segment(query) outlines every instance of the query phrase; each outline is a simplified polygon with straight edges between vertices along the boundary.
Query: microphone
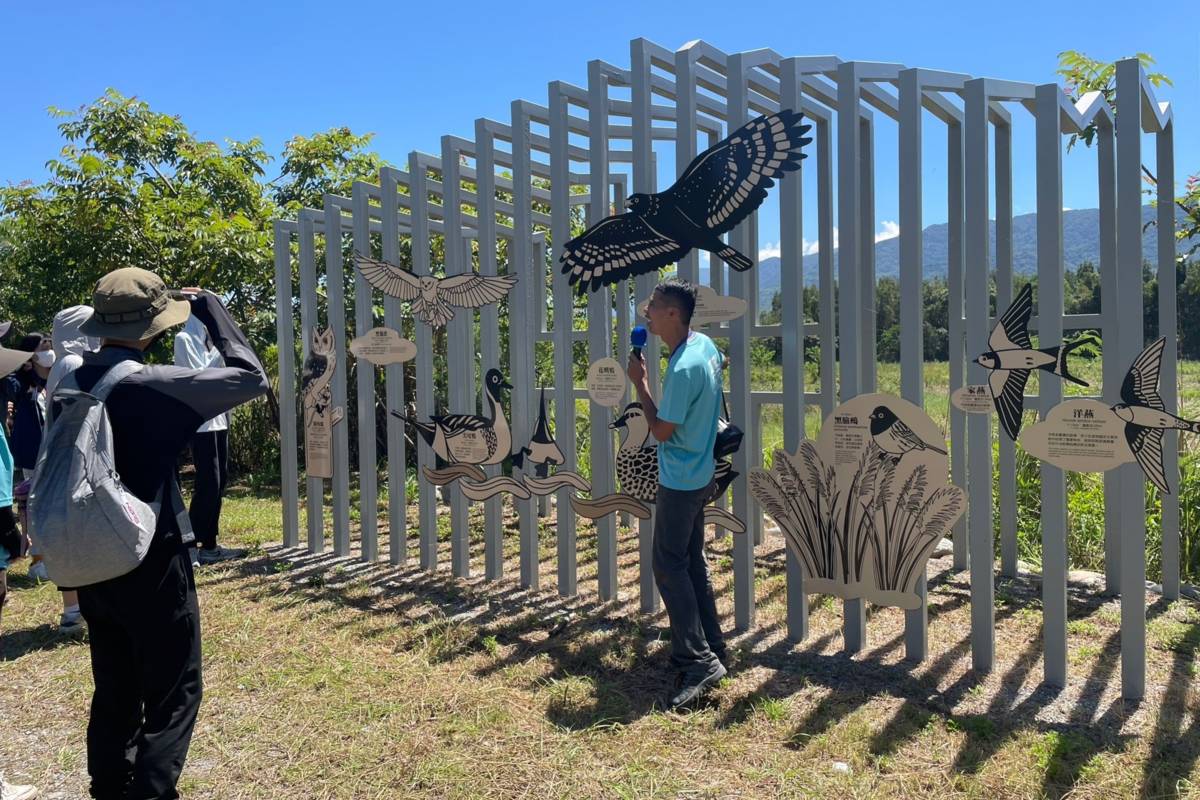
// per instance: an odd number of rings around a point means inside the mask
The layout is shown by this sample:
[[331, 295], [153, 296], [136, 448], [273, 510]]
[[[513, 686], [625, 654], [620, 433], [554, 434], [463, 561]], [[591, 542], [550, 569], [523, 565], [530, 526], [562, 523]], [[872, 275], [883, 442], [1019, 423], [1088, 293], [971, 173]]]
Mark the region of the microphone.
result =
[[648, 335], [646, 327], [638, 325], [632, 329], [630, 340], [632, 347], [631, 353], [635, 357], [640, 357], [642, 350], [646, 344]]

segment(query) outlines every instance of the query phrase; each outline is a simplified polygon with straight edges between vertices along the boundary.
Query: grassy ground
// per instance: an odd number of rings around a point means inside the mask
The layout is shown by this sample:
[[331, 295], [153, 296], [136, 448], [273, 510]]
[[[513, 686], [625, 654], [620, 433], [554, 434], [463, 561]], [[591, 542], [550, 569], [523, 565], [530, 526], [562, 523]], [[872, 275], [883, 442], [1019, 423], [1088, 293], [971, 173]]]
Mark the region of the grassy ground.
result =
[[[894, 608], [872, 611], [868, 648], [853, 660], [841, 655], [840, 605], [813, 596], [810, 637], [798, 646], [783, 639], [784, 567], [780, 540], [770, 536], [758, 552], [758, 624], [735, 640], [735, 670], [704, 708], [686, 716], [663, 712], [655, 704], [666, 688], [664, 617], [637, 614], [635, 535], [621, 535], [621, 601], [601, 605], [594, 595], [594, 539], [580, 530], [580, 596], [566, 601], [553, 593], [554, 538], [550, 519], [541, 528], [543, 592], [522, 590], [511, 577], [494, 584], [279, 549], [279, 500], [243, 494], [228, 502], [226, 539], [254, 549], [249, 559], [200, 573], [207, 689], [182, 787], [185, 798], [839, 798], [1052, 798], [1200, 797], [1200, 608], [1186, 602], [1149, 605], [1147, 700], [1138, 704], [1120, 700], [1118, 604], [1079, 587], [1071, 590], [1070, 685], [1061, 693], [1041, 687], [1039, 587], [1029, 578], [997, 581], [997, 669], [985, 676], [970, 671], [968, 583], [943, 556], [930, 565], [930, 656], [920, 665], [903, 663], [903, 614]], [[0, 765], [11, 777], [39, 783], [48, 798], [85, 796], [84, 728], [91, 681], [85, 643], [59, 640], [50, 629], [58, 599], [49, 586], [33, 586], [18, 564], [0, 652]], [[731, 613], [730, 539], [711, 547], [722, 613]], [[510, 536], [506, 575], [517, 574], [515, 536]], [[478, 540], [474, 571], [483, 569]]]

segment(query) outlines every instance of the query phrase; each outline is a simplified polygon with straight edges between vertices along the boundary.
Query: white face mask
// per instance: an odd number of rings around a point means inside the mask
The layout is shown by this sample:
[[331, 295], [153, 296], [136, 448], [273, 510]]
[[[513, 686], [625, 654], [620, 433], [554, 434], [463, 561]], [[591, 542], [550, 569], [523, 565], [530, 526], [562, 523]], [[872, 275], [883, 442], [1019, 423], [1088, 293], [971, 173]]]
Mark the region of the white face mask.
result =
[[39, 351], [34, 354], [33, 359], [35, 364], [44, 368], [50, 367], [55, 363], [56, 355], [54, 351], [50, 350]]

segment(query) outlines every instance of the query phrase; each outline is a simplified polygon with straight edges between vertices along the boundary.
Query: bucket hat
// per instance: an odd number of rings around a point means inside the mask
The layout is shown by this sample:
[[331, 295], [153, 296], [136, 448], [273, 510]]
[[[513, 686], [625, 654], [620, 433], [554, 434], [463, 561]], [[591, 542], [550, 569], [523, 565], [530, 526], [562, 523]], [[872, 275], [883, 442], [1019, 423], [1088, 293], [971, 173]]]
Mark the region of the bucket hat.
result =
[[98, 281], [93, 294], [93, 314], [79, 328], [84, 335], [129, 340], [139, 340], [151, 338], [173, 326], [184, 323], [190, 314], [190, 302], [185, 299], [177, 299], [158, 275], [142, 268], [128, 267], [109, 272]]

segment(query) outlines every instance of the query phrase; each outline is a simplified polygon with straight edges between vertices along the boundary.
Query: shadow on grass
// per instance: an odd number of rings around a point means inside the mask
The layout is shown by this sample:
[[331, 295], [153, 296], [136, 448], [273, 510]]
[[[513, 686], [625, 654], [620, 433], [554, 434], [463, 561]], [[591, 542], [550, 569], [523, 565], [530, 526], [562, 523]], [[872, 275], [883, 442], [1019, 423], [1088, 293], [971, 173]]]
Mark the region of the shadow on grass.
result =
[[[500, 581], [458, 580], [444, 570], [430, 574], [411, 561], [403, 567], [274, 547], [228, 569], [229, 577], [247, 579], [243, 590], [253, 599], [282, 606], [322, 602], [379, 616], [367, 627], [360, 618], [341, 617], [330, 624], [364, 626], [366, 636], [382, 636], [407, 628], [425, 629], [400, 646], [424, 646], [431, 661], [443, 662], [486, 650], [493, 658], [472, 668], [480, 679], [511, 670], [538, 663], [529, 680], [538, 689], [548, 722], [570, 731], [628, 724], [658, 709], [671, 680], [669, 670], [656, 653], [667, 634], [657, 621], [640, 614], [636, 587], [625, 588], [619, 601], [602, 602], [593, 594], [561, 598], [552, 580], [543, 580], [541, 590], [521, 587], [511, 571]], [[998, 691], [980, 714], [955, 710], [975, 691], [981, 677], [968, 670], [941, 689], [971, 650], [969, 634], [920, 665], [892, 661], [904, 640], [898, 633], [857, 658], [823, 652], [841, 636], [838, 629], [800, 643], [779, 639], [781, 623], [760, 625], [736, 639], [737, 669], [765, 668], [771, 675], [749, 694], [719, 712], [713, 724], [723, 728], [743, 723], [765, 700], [782, 699], [818, 686], [826, 691], [785, 738], [786, 746], [803, 749], [877, 696], [893, 696], [903, 701], [893, 717], [869, 737], [868, 752], [875, 758], [896, 753], [937, 720], [964, 736], [951, 768], [955, 773], [975, 774], [1016, 736], [1032, 736], [1031, 752], [1041, 773], [1043, 795], [1056, 798], [1068, 793], [1098, 756], [1128, 749], [1131, 737], [1119, 732], [1130, 707], [1118, 699], [1097, 715], [1119, 665], [1119, 632], [1104, 641], [1066, 722], [1040, 721], [1037, 713], [1060, 695], [1049, 686], [1027, 687], [1040, 669], [1041, 639], [1034, 636], [1005, 668]], [[1189, 776], [1200, 754], [1200, 722], [1187, 716], [1200, 628], [1193, 623], [1174, 641], [1175, 665], [1142, 780], [1144, 795], [1167, 794]], [[969, 604], [969, 587], [964, 574], [945, 571], [930, 576], [930, 623]], [[1041, 596], [1036, 581], [999, 579], [997, 623], [1037, 607]], [[1072, 591], [1069, 596], [1071, 618], [1088, 617], [1112, 598]], [[637, 539], [626, 534], [620, 541], [618, 560], [626, 565], [637, 558]], [[553, 574], [557, 556], [543, 547], [538, 562]], [[767, 572], [782, 572], [784, 559], [761, 560]], [[595, 552], [581, 551], [578, 567], [592, 567]], [[473, 540], [472, 564], [479, 564], [483, 546]], [[777, 599], [787, 588], [781, 583], [767, 592]], [[580, 586], [595, 579], [580, 572]], [[1152, 607], [1150, 619], [1166, 612]]]

